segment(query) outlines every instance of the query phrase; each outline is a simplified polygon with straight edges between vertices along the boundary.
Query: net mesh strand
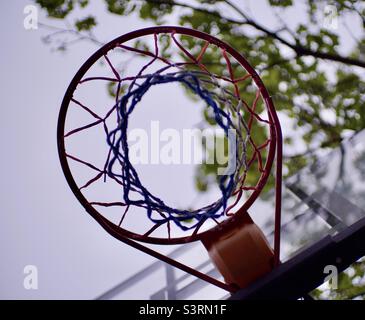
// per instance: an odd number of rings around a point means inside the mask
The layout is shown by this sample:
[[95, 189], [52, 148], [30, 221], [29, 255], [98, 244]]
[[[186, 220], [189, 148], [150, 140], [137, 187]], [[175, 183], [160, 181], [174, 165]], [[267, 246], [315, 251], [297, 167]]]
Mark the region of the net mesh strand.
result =
[[[88, 188], [94, 183], [103, 178], [105, 183], [108, 177], [123, 189], [123, 200], [112, 202], [88, 201], [92, 206], [110, 207], [119, 206], [124, 208], [118, 225], [121, 227], [130, 207], [135, 206], [143, 208], [153, 225], [143, 236], [147, 237], [160, 226], [166, 225], [169, 239], [171, 230], [170, 225], [171, 221], [183, 230], [192, 230], [195, 235], [207, 219], [211, 219], [219, 224], [218, 218], [224, 215], [229, 216], [233, 215], [232, 211], [239, 203], [244, 192], [256, 190], [257, 186], [245, 183], [248, 173], [255, 163], [260, 174], [264, 173], [264, 161], [262, 153], [270, 143], [270, 137], [259, 145], [255, 142], [251, 134], [254, 122], [268, 126], [272, 125], [270, 120], [263, 119], [257, 111], [257, 106], [261, 97], [259, 88], [251, 105], [246, 102], [241, 96], [238, 84], [251, 78], [250, 74], [235, 79], [232, 64], [225, 50], [220, 48], [222, 55], [227, 66], [229, 77], [212, 73], [201, 61], [210, 43], [206, 41], [199, 54], [195, 57], [180, 43], [175, 34], [169, 35], [187, 62], [174, 62], [159, 55], [158, 34], [153, 34], [154, 46], [154, 52], [139, 49], [118, 43], [116, 47], [132, 53], [152, 58], [139, 71], [135, 76], [122, 77], [105, 53], [104, 58], [115, 77], [88, 77], [81, 80], [78, 85], [91, 81], [101, 80], [116, 84], [115, 103], [103, 117], [99, 115], [89, 107], [74, 98], [70, 100], [92, 116], [95, 121], [67, 132], [64, 136], [66, 138], [98, 125], [102, 126], [105, 133], [107, 143], [109, 147], [103, 167], [99, 168], [95, 165], [76, 156], [66, 153], [67, 157], [87, 167], [96, 172], [95, 176], [79, 187], [80, 190]], [[166, 205], [163, 200], [150, 193], [144, 186], [129, 158], [127, 138], [128, 121], [129, 117], [146, 92], [153, 86], [177, 81], [203, 100], [213, 113], [216, 122], [228, 139], [228, 132], [231, 128], [236, 132], [235, 141], [237, 146], [233, 155], [236, 162], [236, 169], [232, 174], [220, 176], [218, 180], [222, 197], [213, 203], [197, 210], [180, 210]], [[157, 61], [163, 62], [166, 66], [152, 73], [147, 73], [148, 69]], [[112, 114], [116, 114], [116, 126], [111, 129], [106, 123]], [[120, 96], [121, 85], [129, 81], [130, 83], [125, 94]], [[224, 82], [233, 86], [233, 93], [220, 84]], [[132, 199], [131, 193], [139, 196], [139, 199]], [[243, 115], [248, 112], [248, 119], [246, 122]], [[228, 206], [229, 199], [234, 199], [232, 204]], [[191, 66], [197, 67], [198, 70], [191, 70]], [[248, 148], [253, 149], [249, 156]], [[183, 223], [189, 219], [189, 224]]]

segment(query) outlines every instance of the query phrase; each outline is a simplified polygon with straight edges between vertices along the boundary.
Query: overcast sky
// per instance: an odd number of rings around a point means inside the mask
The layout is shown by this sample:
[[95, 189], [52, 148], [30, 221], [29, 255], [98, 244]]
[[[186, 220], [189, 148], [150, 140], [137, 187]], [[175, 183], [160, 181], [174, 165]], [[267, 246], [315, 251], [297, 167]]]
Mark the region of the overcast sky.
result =
[[[6, 113], [1, 119], [1, 144], [5, 151], [1, 161], [3, 170], [0, 185], [2, 206], [1, 211], [0, 238], [0, 251], [2, 255], [0, 279], [0, 298], [94, 298], [155, 260], [148, 256], [124, 245], [110, 236], [85, 212], [68, 187], [59, 163], [56, 145], [56, 127], [59, 108], [65, 91], [74, 74], [86, 59], [96, 50], [97, 46], [87, 42], [72, 46], [66, 53], [52, 52], [51, 47], [42, 43], [41, 37], [48, 34], [48, 30], [25, 30], [23, 26], [24, 15], [23, 9], [30, 1], [4, 1], [0, 3], [2, 15], [0, 23], [4, 45], [1, 50], [1, 75], [2, 106]], [[121, 34], [148, 25], [139, 21], [134, 17], [121, 19], [107, 14], [101, 1], [90, 10], [97, 10], [100, 27], [97, 33], [101, 40], [111, 40]], [[38, 269], [39, 290], [26, 290], [23, 285], [24, 269], [26, 265], [35, 265]], [[126, 298], [148, 297], [148, 292], [155, 290], [159, 278], [154, 278], [152, 284], [145, 282], [143, 292], [130, 290]], [[185, 178], [186, 190], [189, 183], [190, 188], [184, 192], [188, 199], [194, 197], [193, 181]], [[186, 110], [180, 105], [185, 117], [194, 119], [195, 111], [191, 107]], [[192, 178], [193, 171], [186, 168], [179, 173], [182, 178], [188, 174]], [[152, 103], [162, 96], [156, 92], [149, 97]], [[59, 22], [47, 21], [41, 13], [39, 21], [55, 25]], [[183, 97], [182, 93], [172, 91], [170, 97]], [[176, 121], [170, 120], [171, 128], [178, 123], [180, 118], [176, 117]], [[168, 102], [169, 95], [161, 103]]]
[[[98, 46], [87, 42], [72, 46], [66, 53], [52, 52], [50, 47], [41, 42], [41, 37], [50, 32], [43, 29], [35, 30], [25, 30], [23, 26], [24, 15], [23, 8], [32, 2], [20, 0], [21, 1], [0, 1], [1, 54], [0, 65], [1, 75], [0, 79], [2, 114], [0, 118], [0, 139], [3, 152], [1, 160], [2, 176], [0, 183], [1, 204], [0, 243], [1, 260], [0, 285], [0, 298], [34, 298], [89, 299], [94, 298], [154, 260], [146, 255], [124, 245], [110, 236], [88, 215], [77, 201], [67, 185], [59, 163], [56, 145], [56, 127], [58, 112], [65, 90], [77, 70]], [[108, 41], [126, 32], [149, 25], [133, 16], [120, 18], [108, 14], [102, 0], [89, 9], [97, 10], [98, 28], [96, 34], [101, 41]], [[34, 265], [38, 268], [39, 290], [26, 290], [23, 285], [24, 274], [23, 270], [26, 265]], [[189, 172], [182, 170], [179, 174], [185, 178], [184, 196], [188, 199], [194, 196], [191, 179], [185, 179], [192, 176], [191, 167]], [[195, 110], [189, 108], [183, 112], [187, 119], [196, 116]], [[131, 290], [129, 298], [144, 297], [141, 292]], [[257, 10], [257, 15], [260, 19], [267, 17], [264, 10]], [[176, 98], [177, 92], [171, 91], [169, 96], [165, 96], [162, 102], [172, 97]], [[171, 127], [180, 125], [177, 117], [170, 121]], [[161, 184], [155, 186], [158, 190], [170, 192]], [[40, 14], [39, 21], [53, 23]], [[158, 94], [150, 97], [152, 102], [158, 100]], [[173, 183], [171, 190], [176, 190], [181, 186]], [[159, 279], [153, 279], [152, 287]], [[258, 8], [265, 8], [260, 4]]]

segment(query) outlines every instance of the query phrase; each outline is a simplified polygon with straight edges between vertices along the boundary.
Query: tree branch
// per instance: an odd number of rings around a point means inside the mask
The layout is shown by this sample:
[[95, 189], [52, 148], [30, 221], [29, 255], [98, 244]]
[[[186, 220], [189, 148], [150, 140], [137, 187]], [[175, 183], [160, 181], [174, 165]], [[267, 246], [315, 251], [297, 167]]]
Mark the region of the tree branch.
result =
[[140, 1], [155, 4], [165, 4], [189, 9], [209, 15], [214, 16], [218, 18], [234, 24], [238, 24], [240, 25], [245, 23], [245, 21], [235, 19], [227, 17], [222, 16], [218, 11], [214, 11], [206, 9], [192, 5], [190, 5], [180, 2], [172, 0], [137, 0]]
[[332, 54], [318, 51], [314, 51], [302, 46], [296, 45], [290, 47], [296, 52], [298, 56], [311, 56], [322, 59], [327, 60], [344, 63], [345, 64], [354, 65], [360, 67], [365, 68], [365, 61], [361, 61], [356, 59], [345, 57], [341, 55], [337, 54]]
[[150, 3], [159, 4], [168, 4], [174, 6], [182, 7], [213, 16], [231, 23], [241, 25], [248, 25], [252, 27], [257, 30], [262, 32], [273, 39], [290, 48], [299, 56], [311, 56], [322, 59], [332, 61], [338, 62], [350, 65], [354, 65], [360, 67], [365, 68], [365, 61], [361, 61], [356, 59], [345, 57], [341, 55], [312, 50], [306, 47], [302, 46], [297, 43], [291, 43], [279, 35], [275, 32], [268, 29], [250, 18], [240, 9], [236, 5], [227, 0], [223, 2], [225, 3], [233, 9], [243, 18], [242, 20], [230, 18], [221, 15], [218, 11], [214, 11], [188, 4], [173, 0], [143, 0]]
[[330, 60], [347, 64], [355, 65], [360, 67], [365, 68], [365, 62], [355, 59], [349, 58], [336, 54], [325, 53], [323, 52], [311, 50], [305, 47], [301, 46], [297, 44], [292, 44], [287, 41], [281, 37], [276, 33], [269, 30], [268, 29], [252, 20], [248, 19], [244, 12], [237, 7], [228, 0], [223, 1], [232, 8], [245, 19], [247, 24], [263, 32], [269, 36], [275, 39], [294, 50], [298, 56], [311, 56], [319, 58], [326, 60]]
[[268, 64], [261, 68], [258, 67], [257, 70], [260, 72], [262, 72], [266, 70], [270, 69], [275, 66], [283, 64], [290, 62], [290, 59], [288, 59], [282, 58], [284, 59], [279, 59], [275, 61], [271, 62], [273, 63]]
[[247, 21], [251, 20], [250, 19], [239, 7], [234, 4], [229, 0], [224, 0], [223, 2], [227, 4], [229, 6], [241, 16]]
[[61, 34], [66, 33], [71, 34], [77, 37], [78, 38], [71, 41], [73, 42], [75, 41], [88, 40], [97, 45], [100, 46], [106, 44], [100, 41], [94, 36], [89, 32], [87, 34], [81, 32], [74, 29], [63, 28], [52, 26], [44, 23], [38, 22], [39, 26], [46, 29], [51, 30], [55, 31], [54, 32], [45, 36], [45, 39], [49, 39], [59, 34]]

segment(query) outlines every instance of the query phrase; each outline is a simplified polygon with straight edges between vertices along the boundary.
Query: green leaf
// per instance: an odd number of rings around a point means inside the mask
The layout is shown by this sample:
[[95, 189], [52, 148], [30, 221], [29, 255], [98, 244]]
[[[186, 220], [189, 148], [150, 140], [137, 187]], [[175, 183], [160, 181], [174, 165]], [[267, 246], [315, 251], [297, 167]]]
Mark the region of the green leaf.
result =
[[137, 7], [137, 6], [133, 1], [127, 0], [105, 0], [106, 4], [107, 4], [107, 8], [109, 12], [119, 15], [128, 15], [134, 11]]
[[74, 0], [36, 0], [36, 3], [40, 5], [41, 7], [42, 8], [46, 10], [49, 17], [51, 17], [61, 19], [65, 18], [74, 8]]
[[170, 3], [169, 5], [170, 0], [165, 1], [167, 2], [157, 3], [150, 3], [148, 2], [143, 4], [140, 9], [139, 14], [140, 18], [145, 19], [149, 19], [154, 21], [160, 25], [163, 21], [163, 16], [172, 12], [173, 8], [173, 7]]
[[89, 1], [87, 0], [78, 0], [78, 2], [81, 8], [85, 8], [89, 3]]
[[285, 7], [291, 6], [293, 5], [292, 0], [269, 0], [269, 2], [272, 6], [276, 6]]
[[78, 31], [87, 31], [92, 29], [97, 24], [95, 19], [93, 16], [90, 16], [86, 17], [84, 19], [78, 20], [75, 22], [75, 26]]

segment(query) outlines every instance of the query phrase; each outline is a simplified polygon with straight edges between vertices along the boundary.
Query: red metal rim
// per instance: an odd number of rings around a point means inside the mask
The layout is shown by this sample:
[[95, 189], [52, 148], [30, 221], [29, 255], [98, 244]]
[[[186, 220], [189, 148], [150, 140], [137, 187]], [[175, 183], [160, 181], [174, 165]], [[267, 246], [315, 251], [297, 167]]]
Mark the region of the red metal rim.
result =
[[[63, 99], [58, 118], [57, 137], [58, 150], [61, 166], [67, 181], [72, 191], [78, 200], [90, 215], [99, 222], [104, 229], [113, 236], [119, 239], [125, 237], [148, 243], [161, 244], [180, 244], [200, 240], [209, 230], [185, 237], [171, 238], [161, 238], [141, 235], [124, 229], [112, 223], [101, 214], [94, 208], [90, 204], [79, 189], [74, 179], [68, 164], [65, 148], [64, 133], [66, 116], [70, 101], [77, 86], [84, 75], [97, 60], [117, 45], [139, 37], [153, 34], [170, 33], [174, 33], [196, 37], [209, 42], [225, 50], [240, 63], [243, 68], [249, 73], [260, 91], [266, 106], [270, 120], [274, 125], [270, 125], [270, 144], [264, 170], [257, 183], [256, 188], [240, 209], [237, 211], [236, 216], [245, 214], [260, 194], [266, 183], [274, 161], [276, 149], [277, 137], [276, 133], [280, 127], [274, 106], [270, 96], [262, 81], [254, 69], [240, 53], [224, 42], [206, 33], [187, 28], [175, 26], [158, 26], [137, 30], [123, 35], [113, 40], [95, 52], [80, 68], [70, 83]], [[225, 225], [234, 223], [235, 219], [232, 217], [224, 221]]]

